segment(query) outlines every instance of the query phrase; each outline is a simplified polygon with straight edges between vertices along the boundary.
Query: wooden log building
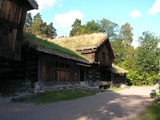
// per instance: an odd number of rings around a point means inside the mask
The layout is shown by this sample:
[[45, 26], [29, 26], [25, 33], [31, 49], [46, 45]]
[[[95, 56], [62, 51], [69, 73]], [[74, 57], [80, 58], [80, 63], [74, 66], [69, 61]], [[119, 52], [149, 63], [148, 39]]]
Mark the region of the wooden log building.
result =
[[11, 61], [7, 63], [10, 67], [10, 71], [3, 72], [3, 74], [0, 74], [0, 79], [2, 79], [0, 82], [0, 92], [6, 94], [10, 94], [20, 92], [18, 93], [25, 92], [34, 92], [36, 85], [34, 84], [38, 83], [38, 87], [40, 87], [40, 89], [36, 89], [36, 92], [45, 91], [52, 89], [54, 89], [54, 87], [59, 88], [66, 86], [71, 86], [71, 87], [75, 85], [80, 84], [80, 80], [83, 73], [84, 74], [81, 69], [86, 69], [86, 67], [89, 67], [89, 63], [85, 57], [73, 51], [66, 48], [64, 48], [55, 44], [28, 34], [27, 35], [25, 34], [23, 38], [22, 45], [22, 52], [21, 61]]
[[0, 93], [2, 92], [6, 92], [5, 88], [9, 88], [13, 89], [11, 91], [16, 88], [14, 88], [12, 85], [13, 84], [22, 85], [18, 83], [20, 82], [19, 81], [23, 80], [25, 71], [21, 68], [23, 68], [23, 64], [21, 60], [22, 39], [23, 35], [23, 27], [25, 22], [25, 18], [27, 13], [27, 11], [34, 9], [38, 9], [38, 6], [36, 2], [32, 0], [0, 0]]
[[97, 34], [85, 35], [74, 37], [68, 37], [64, 38], [54, 39], [54, 43], [36, 37], [31, 35], [23, 35], [23, 28], [27, 11], [34, 9], [38, 9], [37, 3], [33, 0], [0, 0], [0, 94], [8, 94], [16, 92], [32, 92], [35, 87], [35, 83], [39, 83], [39, 87], [50, 87], [81, 84], [81, 85], [94, 86], [101, 82], [106, 86], [110, 86], [114, 81], [112, 71], [112, 63], [114, 59], [114, 55], [109, 39], [106, 35], [102, 34]]
[[8, 58], [16, 60], [20, 60], [21, 58], [21, 45], [23, 33], [23, 28], [25, 20], [26, 15], [28, 10], [37, 9], [38, 9], [38, 5], [32, 0], [1, 0], [0, 3], [0, 57]]
[[103, 81], [104, 84], [109, 87], [111, 83], [112, 79], [111, 76], [112, 76], [111, 72], [112, 73], [111, 69], [112, 67], [112, 63], [115, 57], [108, 37], [104, 34], [91, 34], [89, 35], [83, 35], [75, 37], [67, 38], [60, 38], [56, 40], [54, 40], [54, 42], [62, 46], [68, 47], [79, 52], [79, 53], [88, 58], [90, 63], [91, 67], [88, 68], [84, 78], [84, 82], [87, 83], [87, 81], [89, 85], [96, 86], [99, 82]]
[[113, 64], [112, 65], [112, 70], [111, 68], [112, 74], [112, 87], [120, 87], [121, 84], [127, 84], [126, 77], [126, 73], [127, 75], [128, 71], [120, 67]]
[[[26, 38], [25, 39], [23, 44], [25, 49], [24, 48], [23, 54], [26, 55], [25, 58], [26, 71], [28, 76], [28, 80], [32, 80], [31, 81], [34, 85], [37, 81], [40, 85], [40, 87], [48, 87], [48, 89], [53, 87], [68, 85], [72, 85], [79, 84], [83, 73], [81, 71], [87, 67], [89, 67], [89, 63], [87, 59], [83, 56], [79, 54], [79, 53], [66, 48], [62, 47], [58, 45], [33, 36], [32, 37]], [[32, 59], [31, 58], [30, 56], [37, 56], [36, 58]], [[36, 67], [35, 71], [31, 69]], [[33, 72], [34, 73], [35, 73], [34, 77], [32, 77]], [[34, 63], [35, 64], [30, 64], [30, 63]]]
[[80, 82], [80, 79], [83, 79], [85, 67], [89, 67], [88, 62], [85, 57], [70, 50], [63, 48], [52, 43], [47, 42], [39, 39], [35, 37], [29, 37], [23, 36], [23, 28], [25, 20], [26, 14], [28, 10], [37, 9], [38, 7], [34, 0], [1, 0], [0, 3], [0, 94], [8, 94], [16, 92], [20, 92], [19, 93], [27, 91], [32, 92], [35, 84], [37, 82], [44, 85], [48, 84], [49, 85], [53, 85], [76, 84]]

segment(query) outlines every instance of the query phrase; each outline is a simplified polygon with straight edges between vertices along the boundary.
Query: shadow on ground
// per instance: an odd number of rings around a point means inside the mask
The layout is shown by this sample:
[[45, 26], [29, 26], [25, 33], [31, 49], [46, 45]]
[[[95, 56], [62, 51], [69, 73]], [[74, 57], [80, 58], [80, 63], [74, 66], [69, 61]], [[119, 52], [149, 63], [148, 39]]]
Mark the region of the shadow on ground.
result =
[[31, 104], [13, 103], [0, 104], [0, 119], [3, 120], [55, 120], [117, 120], [122, 119], [122, 120], [126, 119], [127, 120], [135, 119], [139, 113], [143, 110], [144, 106], [145, 106], [150, 103], [150, 101], [149, 96], [133, 95], [124, 95], [119, 93], [111, 92], [102, 92], [104, 93], [99, 93], [93, 96], [86, 97], [74, 100], [66, 101], [59, 102], [51, 104], [35, 105]]

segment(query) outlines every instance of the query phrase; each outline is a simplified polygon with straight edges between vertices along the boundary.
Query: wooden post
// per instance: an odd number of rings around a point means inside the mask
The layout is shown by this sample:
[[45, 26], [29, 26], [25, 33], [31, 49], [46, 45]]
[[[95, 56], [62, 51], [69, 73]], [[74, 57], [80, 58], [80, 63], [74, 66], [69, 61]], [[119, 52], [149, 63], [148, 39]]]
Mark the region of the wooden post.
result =
[[39, 54], [38, 59], [38, 82], [41, 83], [41, 60], [39, 59], [41, 59]]

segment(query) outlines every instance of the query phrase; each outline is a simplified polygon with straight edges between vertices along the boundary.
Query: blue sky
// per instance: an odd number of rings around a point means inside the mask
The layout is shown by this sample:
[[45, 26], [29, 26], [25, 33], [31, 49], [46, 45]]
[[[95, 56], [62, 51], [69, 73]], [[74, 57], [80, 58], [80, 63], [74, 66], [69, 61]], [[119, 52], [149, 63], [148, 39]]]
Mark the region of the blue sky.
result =
[[141, 36], [143, 31], [149, 31], [155, 33], [156, 36], [160, 36], [160, 0], [37, 0], [37, 1], [39, 5], [39, 9], [31, 12], [33, 16], [34, 15], [39, 12], [42, 16], [42, 19], [47, 22], [53, 22], [54, 26], [57, 30], [58, 36], [68, 36], [71, 29], [71, 26], [75, 20], [77, 18], [81, 20], [83, 25], [84, 24], [92, 19], [95, 20], [100, 20], [103, 18], [105, 18], [112, 21], [116, 23], [121, 27], [123, 25], [127, 22], [130, 23], [133, 28], [133, 32], [134, 36], [133, 35], [134, 42], [133, 40], [133, 45], [136, 46], [138, 45], [137, 41], [139, 36]]

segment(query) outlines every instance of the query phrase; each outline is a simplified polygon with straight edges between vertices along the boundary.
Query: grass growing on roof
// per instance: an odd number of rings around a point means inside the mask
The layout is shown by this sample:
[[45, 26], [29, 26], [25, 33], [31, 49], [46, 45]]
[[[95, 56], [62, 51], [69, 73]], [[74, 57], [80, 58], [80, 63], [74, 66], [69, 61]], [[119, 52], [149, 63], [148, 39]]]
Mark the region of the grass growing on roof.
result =
[[25, 33], [24, 35], [23, 42], [27, 42], [27, 43], [32, 45], [36, 47], [38, 46], [42, 46], [41, 47], [53, 50], [67, 54], [75, 57], [87, 60], [87, 58], [78, 53], [79, 52], [73, 51], [64, 47], [62, 47], [52, 42], [50, 42], [46, 40], [39, 38], [31, 34]]
[[112, 70], [114, 73], [123, 74], [128, 73], [128, 71], [124, 69], [113, 64], [112, 65]]
[[94, 34], [79, 35], [80, 36], [66, 37], [59, 38], [52, 40], [48, 40], [62, 46], [66, 47], [70, 49], [75, 50], [78, 48], [85, 47], [97, 46], [108, 37], [104, 34], [100, 33], [92, 33]]

